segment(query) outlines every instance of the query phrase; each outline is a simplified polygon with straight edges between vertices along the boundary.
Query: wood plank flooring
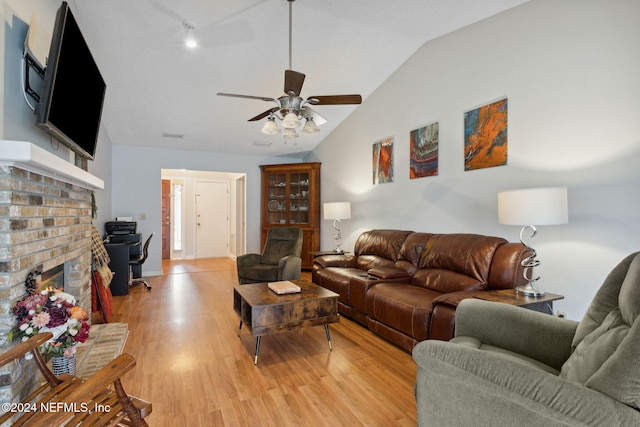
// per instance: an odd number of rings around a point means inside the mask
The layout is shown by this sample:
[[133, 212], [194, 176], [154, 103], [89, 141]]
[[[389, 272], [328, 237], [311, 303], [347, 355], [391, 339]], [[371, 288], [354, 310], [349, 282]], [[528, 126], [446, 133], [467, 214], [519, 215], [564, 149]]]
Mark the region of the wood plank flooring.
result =
[[239, 318], [233, 310], [233, 287], [237, 282], [234, 262], [228, 258], [189, 261], [164, 261], [164, 275], [148, 279], [152, 292], [141, 286], [133, 287], [128, 296], [114, 297], [114, 322], [128, 322], [130, 333], [124, 351], [134, 356], [138, 365], [122, 379], [126, 391], [152, 402], [154, 412], [146, 419], [151, 426], [388, 426], [415, 426], [417, 422], [413, 390], [416, 366], [410, 355], [376, 336], [362, 326], [345, 318], [331, 325], [332, 351], [328, 349], [324, 328], [313, 327], [262, 337], [259, 365], [252, 364], [255, 340], [245, 328], [238, 338]]

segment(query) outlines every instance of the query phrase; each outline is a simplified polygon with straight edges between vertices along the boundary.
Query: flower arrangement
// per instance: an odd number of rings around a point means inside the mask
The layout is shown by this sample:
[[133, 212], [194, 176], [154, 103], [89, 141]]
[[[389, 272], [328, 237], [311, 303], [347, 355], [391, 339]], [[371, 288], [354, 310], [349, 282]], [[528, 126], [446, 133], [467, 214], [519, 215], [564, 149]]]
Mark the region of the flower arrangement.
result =
[[75, 298], [59, 289], [49, 288], [39, 292], [31, 293], [25, 297], [13, 307], [12, 312], [17, 318], [17, 324], [11, 331], [9, 338], [11, 341], [15, 335], [24, 341], [40, 332], [49, 332], [53, 333], [53, 338], [40, 347], [41, 352], [56, 356], [72, 357], [75, 353], [75, 345], [86, 341], [89, 335], [90, 326], [87, 322], [88, 318], [87, 312], [76, 304]]

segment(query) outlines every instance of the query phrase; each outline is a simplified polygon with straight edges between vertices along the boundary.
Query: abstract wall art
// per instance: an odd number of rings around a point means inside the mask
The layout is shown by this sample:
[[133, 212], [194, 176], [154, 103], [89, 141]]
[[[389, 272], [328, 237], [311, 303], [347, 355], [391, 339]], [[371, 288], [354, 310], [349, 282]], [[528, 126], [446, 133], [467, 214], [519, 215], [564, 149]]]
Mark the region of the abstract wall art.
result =
[[436, 122], [420, 128], [410, 131], [410, 179], [412, 179], [438, 175], [438, 157], [439, 135], [439, 123]]
[[378, 141], [373, 144], [373, 156], [372, 160], [373, 172], [373, 184], [379, 184], [393, 182], [393, 147], [394, 139], [391, 137]]
[[464, 113], [464, 164], [465, 170], [473, 170], [505, 165], [507, 164], [508, 139], [507, 134], [507, 99], [505, 98]]

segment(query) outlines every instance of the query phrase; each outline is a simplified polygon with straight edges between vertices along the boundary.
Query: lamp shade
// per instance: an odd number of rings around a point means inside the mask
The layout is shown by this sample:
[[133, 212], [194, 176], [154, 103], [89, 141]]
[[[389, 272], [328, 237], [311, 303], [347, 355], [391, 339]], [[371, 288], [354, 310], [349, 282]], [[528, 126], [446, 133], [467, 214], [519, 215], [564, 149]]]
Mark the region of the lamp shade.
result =
[[547, 188], [536, 188], [509, 190], [498, 193], [498, 223], [508, 225], [547, 225], [566, 224], [568, 221], [568, 212], [567, 191], [567, 187], [551, 187]]
[[284, 117], [282, 121], [282, 125], [284, 128], [293, 129], [297, 128], [300, 124], [300, 122], [296, 114], [292, 112], [288, 112]]
[[347, 219], [351, 218], [350, 207], [350, 202], [333, 202], [329, 203], [323, 203], [324, 217], [325, 220], [338, 220]]
[[320, 132], [320, 130], [313, 120], [312, 118], [308, 118], [305, 123], [301, 130], [301, 133], [309, 135], [311, 134], [315, 134]]
[[285, 128], [283, 132], [283, 137], [288, 139], [292, 139], [300, 137], [299, 136], [294, 128]]
[[274, 118], [269, 118], [265, 123], [261, 131], [265, 134], [269, 134], [271, 135], [280, 133], [280, 130]]

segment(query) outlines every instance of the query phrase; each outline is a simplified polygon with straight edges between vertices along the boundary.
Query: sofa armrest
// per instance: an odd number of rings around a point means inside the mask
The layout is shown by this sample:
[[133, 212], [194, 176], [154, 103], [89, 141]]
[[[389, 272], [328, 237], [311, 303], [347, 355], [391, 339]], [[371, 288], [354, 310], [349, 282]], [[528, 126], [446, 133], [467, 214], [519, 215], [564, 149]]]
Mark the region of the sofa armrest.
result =
[[447, 342], [428, 340], [417, 344], [413, 351], [413, 357], [418, 366], [416, 389], [418, 425], [541, 425], [548, 426], [587, 425], [637, 425], [640, 421], [640, 412], [601, 393], [501, 355]]
[[367, 274], [381, 280], [398, 281], [403, 280], [410, 281], [410, 275], [406, 271], [394, 268], [382, 267], [378, 267], [367, 270]]
[[475, 338], [486, 344], [498, 347], [515, 352], [542, 362], [559, 370], [571, 353], [571, 343], [577, 327], [578, 322], [502, 303], [486, 301], [473, 298], [469, 298], [460, 302], [456, 311], [455, 328], [455, 336], [466, 336]]
[[356, 256], [348, 254], [338, 254], [334, 255], [325, 255], [314, 258], [314, 264], [322, 268], [331, 267], [354, 268], [356, 265]]
[[262, 256], [260, 254], [248, 253], [250, 254], [245, 254], [238, 256], [236, 261], [237, 265], [238, 270], [239, 269], [246, 266], [256, 265], [261, 263]]
[[283, 257], [279, 260], [278, 269], [278, 276], [279, 280], [296, 280], [300, 279], [301, 273], [301, 258], [291, 255]]
[[432, 303], [433, 307], [429, 336], [430, 339], [449, 341], [454, 335], [456, 310], [459, 303], [466, 298], [471, 298], [478, 291], [460, 291], [442, 294], [435, 298]]
[[452, 292], [443, 294], [433, 299], [433, 306], [440, 305], [446, 305], [451, 307], [455, 309], [461, 301], [468, 298], [472, 298], [478, 291], [459, 291], [457, 292]]

